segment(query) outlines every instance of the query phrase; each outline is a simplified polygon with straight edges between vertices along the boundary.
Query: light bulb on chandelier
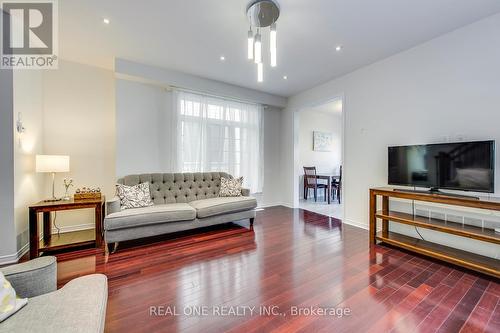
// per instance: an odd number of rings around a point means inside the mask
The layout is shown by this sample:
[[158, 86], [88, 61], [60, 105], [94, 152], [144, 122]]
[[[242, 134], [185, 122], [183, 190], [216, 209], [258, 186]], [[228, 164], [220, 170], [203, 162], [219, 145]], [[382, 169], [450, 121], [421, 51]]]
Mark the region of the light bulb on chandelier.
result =
[[261, 36], [259, 30], [258, 30], [256, 35], [255, 36], [255, 41], [254, 48], [255, 56], [254, 60], [256, 64], [262, 63], [262, 47]]
[[277, 38], [276, 25], [274, 22], [271, 26], [270, 35], [270, 61], [271, 67], [276, 67], [277, 63]]
[[254, 37], [252, 29], [251, 30], [251, 26], [248, 32], [248, 54], [247, 56], [249, 60], [252, 60], [254, 56]]

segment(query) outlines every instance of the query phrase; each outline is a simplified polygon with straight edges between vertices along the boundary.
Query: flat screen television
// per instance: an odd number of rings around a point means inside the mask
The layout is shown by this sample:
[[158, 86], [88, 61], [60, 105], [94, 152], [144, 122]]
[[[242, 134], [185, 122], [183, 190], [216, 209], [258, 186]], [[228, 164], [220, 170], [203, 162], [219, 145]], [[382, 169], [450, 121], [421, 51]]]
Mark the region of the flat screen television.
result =
[[494, 193], [495, 141], [477, 141], [475, 142], [465, 142], [388, 147], [388, 184], [393, 185], [399, 185], [431, 188], [431, 191], [443, 189]]

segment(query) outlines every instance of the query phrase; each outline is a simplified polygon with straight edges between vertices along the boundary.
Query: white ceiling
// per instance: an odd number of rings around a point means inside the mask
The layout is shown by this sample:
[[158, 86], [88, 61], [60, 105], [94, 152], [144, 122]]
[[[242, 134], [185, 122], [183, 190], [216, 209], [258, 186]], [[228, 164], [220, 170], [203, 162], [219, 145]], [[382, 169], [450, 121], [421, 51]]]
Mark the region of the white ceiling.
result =
[[[65, 0], [59, 2], [60, 54], [62, 58], [112, 69], [114, 56], [139, 62], [178, 70], [204, 77], [283, 96], [289, 96], [379, 60], [500, 11], [500, 0], [278, 0], [281, 7], [281, 15], [277, 23], [278, 31], [278, 67], [269, 68], [268, 31], [263, 36], [265, 63], [263, 84], [256, 81], [256, 66], [246, 60], [246, 36], [248, 28], [245, 12], [247, 0]], [[345, 48], [340, 52], [335, 52], [335, 46], [341, 44]], [[103, 22], [105, 16], [112, 22], [107, 26]], [[219, 60], [221, 54], [227, 59], [223, 62]], [[283, 75], [287, 75], [289, 80], [283, 80]]]

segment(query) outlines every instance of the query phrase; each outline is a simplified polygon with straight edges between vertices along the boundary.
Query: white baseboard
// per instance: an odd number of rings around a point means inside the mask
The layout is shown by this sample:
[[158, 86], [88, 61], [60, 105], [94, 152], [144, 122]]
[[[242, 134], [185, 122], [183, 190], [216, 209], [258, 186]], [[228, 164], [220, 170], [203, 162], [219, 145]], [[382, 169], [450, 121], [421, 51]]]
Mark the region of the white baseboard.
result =
[[[369, 230], [369, 225], [365, 224], [362, 224], [356, 221], [355, 221], [348, 219], [342, 219], [343, 223], [356, 227], [366, 230]], [[377, 232], [380, 232], [382, 229], [380, 225], [378, 225], [377, 228]]]
[[369, 230], [369, 229], [368, 225], [360, 223], [359, 222], [348, 219], [342, 219], [342, 222], [345, 224], [351, 225], [365, 230]]
[[265, 208], [279, 206], [285, 206], [291, 208], [293, 208], [284, 203], [278, 202], [276, 203], [270, 203], [262, 205], [258, 205], [257, 208], [257, 209], [261, 208]]
[[[13, 254], [8, 255], [0, 256], [0, 265], [10, 264], [17, 263], [19, 259], [29, 251], [29, 243], [26, 243], [20, 250]], [[88, 224], [84, 224], [68, 226], [60, 226], [60, 233], [64, 233], [76, 231], [86, 230], [95, 228], [95, 224], [93, 222]], [[57, 234], [57, 229], [52, 227], [52, 234]], [[42, 237], [42, 234], [39, 235]]]
[[282, 206], [293, 209], [297, 208], [299, 207], [292, 207], [294, 206], [288, 203], [280, 203], [276, 205], [281, 206]]
[[[29, 251], [29, 242], [28, 244], [23, 245], [20, 250], [13, 254], [8, 255], [0, 256], [0, 265], [10, 264], [17, 263], [19, 259]], [[89, 224], [84, 224], [69, 226], [60, 226], [60, 233], [64, 233], [68, 232], [86, 230], [95, 228], [94, 222]], [[52, 228], [52, 234], [57, 234], [57, 228]], [[41, 232], [39, 238], [41, 238], [43, 235]]]
[[20, 258], [29, 251], [29, 243], [27, 243], [19, 250], [15, 253], [10, 255], [0, 256], [0, 265], [10, 264], [17, 263]]
[[[65, 226], [59, 226], [60, 232], [60, 233], [64, 233], [78, 231], [86, 230], [95, 228], [95, 224], [93, 223], [87, 223], [89, 224], [84, 224]], [[58, 230], [57, 229], [53, 227], [51, 231], [52, 233], [53, 234], [57, 234]]]

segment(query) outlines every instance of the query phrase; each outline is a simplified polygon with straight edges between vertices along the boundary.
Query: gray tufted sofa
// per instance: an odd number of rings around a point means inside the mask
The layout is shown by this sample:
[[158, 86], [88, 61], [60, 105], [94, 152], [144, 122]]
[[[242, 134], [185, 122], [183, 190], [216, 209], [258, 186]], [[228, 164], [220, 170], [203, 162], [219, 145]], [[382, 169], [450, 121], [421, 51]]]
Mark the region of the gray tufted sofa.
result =
[[120, 184], [131, 186], [147, 182], [149, 183], [151, 197], [154, 205], [150, 207], [138, 208], [121, 210], [119, 198], [115, 198], [107, 203], [106, 216], [104, 222], [104, 236], [106, 244], [114, 243], [116, 248], [118, 242], [203, 227], [246, 219], [250, 219], [250, 224], [253, 225], [257, 203], [256, 199], [250, 196], [249, 189], [242, 189], [242, 197], [219, 197], [220, 177], [232, 177], [228, 174], [221, 172], [209, 172], [207, 173], [163, 173], [132, 175], [126, 176], [116, 181]]

